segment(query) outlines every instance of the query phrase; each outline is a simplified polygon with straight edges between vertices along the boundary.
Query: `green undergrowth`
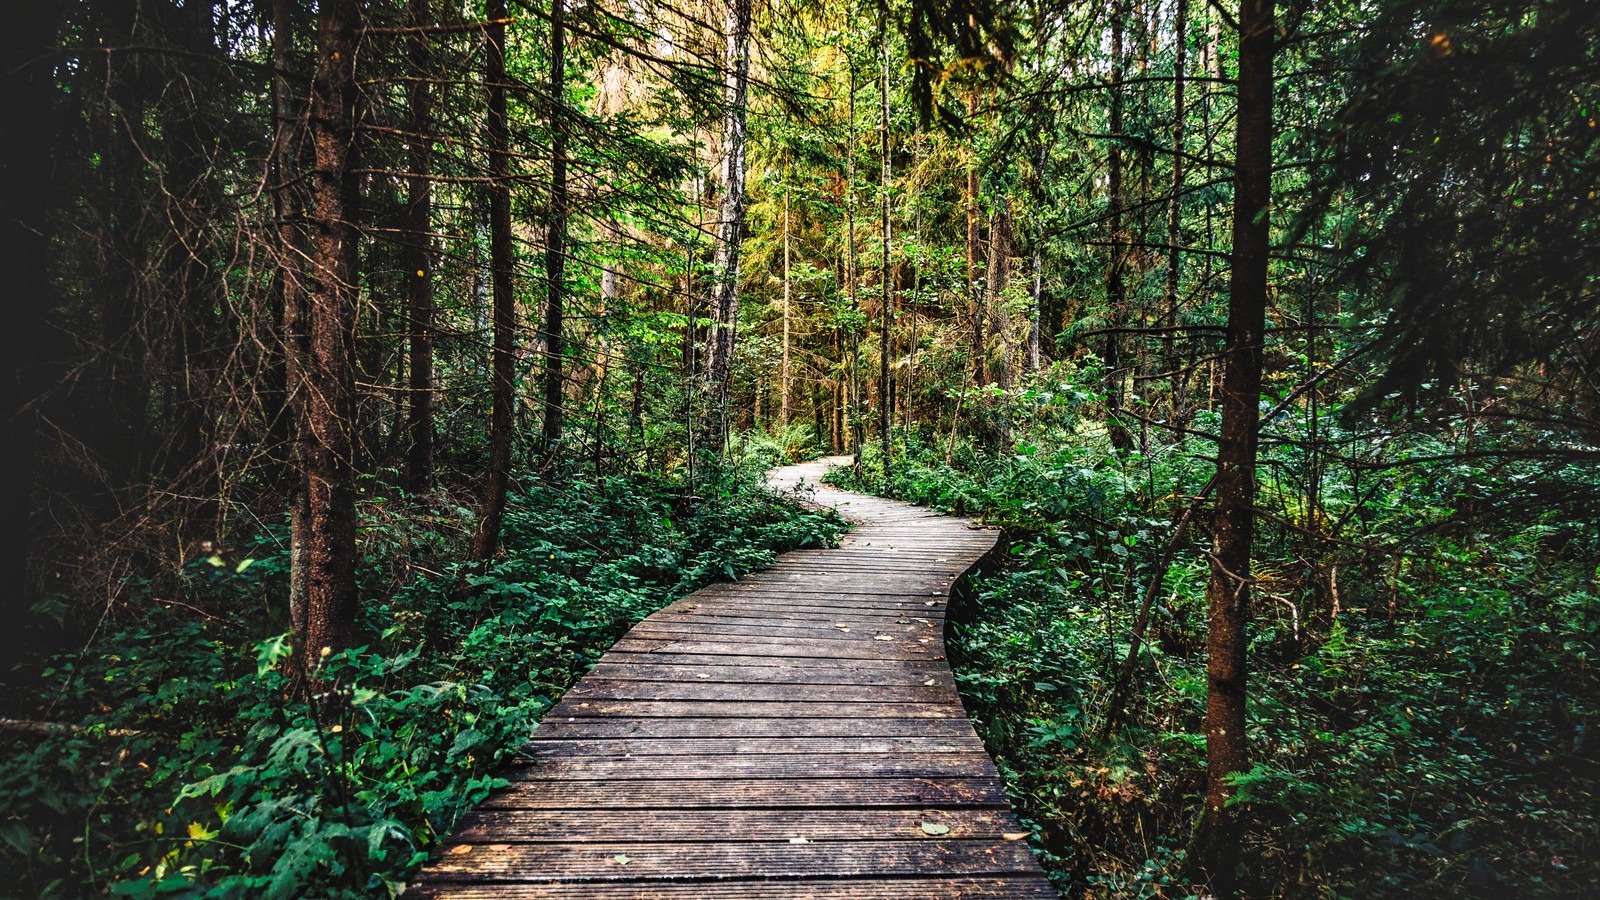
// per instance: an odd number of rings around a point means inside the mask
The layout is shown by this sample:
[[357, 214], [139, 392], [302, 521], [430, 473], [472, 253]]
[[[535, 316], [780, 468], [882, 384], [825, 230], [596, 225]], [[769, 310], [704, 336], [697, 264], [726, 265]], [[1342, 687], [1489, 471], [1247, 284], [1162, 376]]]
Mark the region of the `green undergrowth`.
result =
[[[1600, 883], [1600, 745], [1600, 695], [1592, 668], [1600, 643], [1596, 535], [1555, 511], [1448, 526], [1469, 498], [1481, 504], [1487, 485], [1526, 477], [1504, 467], [1488, 472], [1462, 467], [1428, 474], [1367, 475], [1360, 491], [1328, 474], [1313, 522], [1345, 522], [1338, 539], [1314, 543], [1265, 519], [1258, 536], [1249, 717], [1254, 767], [1236, 781], [1247, 810], [1252, 895], [1264, 897], [1579, 897]], [[951, 657], [965, 701], [1055, 884], [1072, 897], [1190, 897], [1185, 852], [1204, 786], [1206, 528], [1203, 517], [1179, 548], [1157, 591], [1146, 654], [1140, 658], [1127, 726], [1104, 734], [1111, 684], [1128, 650], [1133, 617], [1181, 508], [1210, 473], [1187, 447], [1118, 455], [1101, 442], [1068, 435], [1051, 446], [1024, 443], [1000, 457], [907, 434], [890, 480], [869, 451], [859, 472], [835, 470], [833, 482], [991, 519], [1008, 529], [1004, 560], [974, 584], [964, 620], [952, 625]], [[1286, 519], [1311, 519], [1273, 474], [1293, 471], [1294, 458], [1280, 449], [1262, 484], [1262, 504]], [[1420, 437], [1396, 453], [1430, 454], [1441, 450]], [[1575, 485], [1592, 484], [1593, 474], [1572, 471]]]
[[835, 518], [798, 509], [761, 491], [753, 468], [702, 479], [691, 493], [682, 483], [617, 477], [549, 486], [526, 482], [513, 498], [504, 529], [505, 552], [485, 571], [466, 574], [467, 591], [453, 589], [471, 524], [470, 513], [439, 494], [411, 499], [369, 483], [361, 530], [362, 646], [330, 659], [329, 671], [342, 701], [330, 716], [286, 698], [283, 528], [261, 534], [239, 552], [195, 562], [174, 592], [137, 584], [87, 648], [52, 659], [38, 685], [35, 727], [3, 733], [8, 764], [0, 771], [0, 863], [9, 874], [0, 895], [73, 897], [87, 894], [298, 897], [380, 896], [395, 893], [441, 835], [500, 783], [495, 774], [527, 737], [536, 720], [633, 622], [710, 581], [732, 578], [767, 564], [783, 549], [829, 544], [844, 528]]

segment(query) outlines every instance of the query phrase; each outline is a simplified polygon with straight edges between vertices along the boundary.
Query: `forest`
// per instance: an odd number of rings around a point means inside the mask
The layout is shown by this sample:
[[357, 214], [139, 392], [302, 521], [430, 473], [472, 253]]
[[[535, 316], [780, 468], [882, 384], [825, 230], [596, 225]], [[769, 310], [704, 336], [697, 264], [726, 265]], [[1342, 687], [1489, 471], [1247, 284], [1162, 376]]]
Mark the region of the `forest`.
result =
[[761, 473], [780, 464], [843, 454], [831, 484], [984, 520], [1003, 534], [946, 633], [957, 685], [1038, 861], [1063, 898], [1592, 897], [1600, 880], [1600, 528], [1600, 4], [1578, 0], [548, 0], [62, 0], [14, 4], [0, 38], [0, 207], [11, 319], [0, 332], [0, 599], [0, 850], [7, 896], [396, 897], [467, 811], [488, 797], [538, 720], [633, 624], [691, 592], [841, 539], [844, 521], [766, 492]]

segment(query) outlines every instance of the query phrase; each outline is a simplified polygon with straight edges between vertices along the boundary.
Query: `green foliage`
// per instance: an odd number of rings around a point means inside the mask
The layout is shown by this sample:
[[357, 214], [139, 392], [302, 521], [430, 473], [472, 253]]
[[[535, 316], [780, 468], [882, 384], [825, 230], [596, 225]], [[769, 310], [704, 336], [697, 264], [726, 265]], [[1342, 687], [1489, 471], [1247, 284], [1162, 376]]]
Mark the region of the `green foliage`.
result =
[[46, 673], [56, 729], [11, 737], [10, 765], [0, 772], [0, 853], [20, 895], [69, 897], [108, 890], [117, 895], [317, 897], [394, 895], [437, 838], [499, 783], [495, 773], [526, 738], [537, 719], [626, 629], [649, 613], [711, 580], [733, 577], [770, 562], [777, 551], [831, 541], [842, 530], [835, 520], [797, 510], [760, 490], [753, 471], [727, 468], [686, 497], [677, 483], [620, 478], [522, 486], [507, 516], [504, 553], [486, 571], [462, 571], [450, 561], [468, 530], [459, 510], [404, 501], [370, 505], [363, 522], [364, 646], [328, 661], [336, 701], [322, 710], [292, 700], [281, 666], [289, 647], [260, 602], [283, 596], [286, 560], [264, 538], [251, 565], [198, 563], [191, 570], [191, 598], [210, 612], [204, 617], [149, 596], [140, 617], [109, 630], [81, 653], [57, 658]]
[[[1600, 836], [1590, 809], [1600, 788], [1595, 744], [1587, 735], [1600, 710], [1589, 667], [1600, 646], [1600, 608], [1591, 534], [1567, 528], [1560, 508], [1503, 520], [1460, 516], [1487, 503], [1515, 503], [1515, 487], [1541, 475], [1537, 464], [1332, 469], [1311, 505], [1286, 473], [1304, 465], [1300, 447], [1278, 442], [1264, 460], [1261, 508], [1272, 514], [1259, 530], [1249, 734], [1255, 765], [1234, 780], [1250, 823], [1247, 837], [1265, 896], [1580, 896], [1600, 875], [1589, 848]], [[963, 696], [1058, 887], [1084, 896], [1186, 897], [1186, 844], [1204, 785], [1206, 523], [1197, 521], [1162, 579], [1135, 684], [1133, 722], [1108, 739], [1102, 731], [1112, 682], [1128, 651], [1134, 614], [1170, 536], [1174, 519], [1210, 473], [1189, 447], [1153, 445], [1146, 454], [1116, 454], [1097, 438], [1057, 431], [1058, 443], [1021, 441], [1016, 452], [995, 458], [958, 441], [952, 467], [943, 464], [948, 445], [903, 434], [904, 453], [888, 482], [871, 454], [859, 474], [839, 469], [832, 479], [1003, 523], [1009, 532], [1004, 563], [979, 581], [953, 626], [951, 656]], [[1349, 523], [1339, 545], [1322, 544], [1317, 569], [1294, 564], [1307, 538], [1277, 523]], [[1434, 435], [1392, 437], [1396, 457], [1428, 457], [1449, 449]], [[1567, 473], [1572, 490], [1585, 490], [1593, 474]], [[1299, 435], [1303, 422], [1276, 422], [1276, 434]], [[1324, 434], [1347, 440], [1342, 428], [1323, 421]], [[1336, 566], [1335, 599], [1325, 575]], [[1507, 486], [1486, 496], [1484, 482]]]

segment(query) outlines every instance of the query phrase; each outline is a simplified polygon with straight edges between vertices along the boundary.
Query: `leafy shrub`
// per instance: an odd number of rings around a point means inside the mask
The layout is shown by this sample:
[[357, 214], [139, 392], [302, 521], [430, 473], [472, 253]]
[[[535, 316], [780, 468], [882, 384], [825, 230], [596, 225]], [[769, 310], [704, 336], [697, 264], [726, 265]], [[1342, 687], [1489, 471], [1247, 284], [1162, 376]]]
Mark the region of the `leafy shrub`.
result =
[[44, 674], [49, 688], [38, 717], [62, 724], [7, 736], [10, 765], [0, 770], [0, 855], [19, 895], [72, 897], [87, 893], [351, 897], [395, 894], [441, 834], [499, 783], [494, 773], [527, 737], [538, 718], [632, 623], [705, 583], [766, 565], [781, 550], [830, 542], [843, 529], [835, 519], [799, 510], [761, 490], [752, 469], [716, 471], [691, 494], [679, 483], [620, 478], [520, 486], [507, 515], [503, 554], [484, 571], [465, 570], [454, 560], [471, 528], [461, 509], [406, 500], [368, 504], [362, 528], [365, 645], [328, 661], [339, 702], [333, 715], [291, 700], [280, 665], [288, 650], [279, 611], [263, 604], [283, 595], [286, 563], [270, 534], [250, 548], [249, 562], [199, 561], [184, 605], [144, 597], [139, 615], [110, 629], [79, 653], [58, 657]]

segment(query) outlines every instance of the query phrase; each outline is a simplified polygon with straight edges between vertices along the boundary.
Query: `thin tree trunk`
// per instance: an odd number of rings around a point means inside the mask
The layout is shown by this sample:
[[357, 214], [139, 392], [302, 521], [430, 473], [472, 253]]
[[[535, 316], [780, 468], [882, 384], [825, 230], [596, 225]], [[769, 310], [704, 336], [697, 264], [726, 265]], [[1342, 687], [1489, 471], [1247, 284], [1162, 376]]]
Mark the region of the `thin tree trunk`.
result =
[[892, 245], [890, 195], [892, 175], [892, 161], [890, 155], [890, 141], [889, 52], [885, 14], [886, 7], [880, 7], [879, 34], [882, 49], [880, 140], [882, 179], [880, 204], [882, 248], [880, 271], [881, 290], [880, 329], [880, 360], [878, 412], [883, 471], [886, 480], [890, 473], [892, 456], [890, 359], [892, 354], [891, 328], [893, 312], [891, 276], [891, 261]]
[[[512, 455], [515, 393], [513, 348], [516, 323], [513, 246], [511, 228], [505, 47], [506, 0], [488, 0], [487, 7], [485, 84], [487, 92], [487, 131], [490, 208], [490, 264], [492, 287], [493, 346], [491, 356], [492, 407], [489, 428], [490, 457], [482, 508], [472, 550], [473, 559], [486, 562], [495, 554], [506, 507]], [[547, 346], [549, 356], [556, 356]]]
[[407, 0], [407, 22], [413, 30], [408, 36], [408, 69], [413, 78], [408, 87], [410, 129], [408, 170], [417, 174], [409, 180], [406, 213], [406, 275], [409, 288], [409, 310], [408, 321], [410, 364], [409, 379], [407, 481], [413, 493], [431, 489], [433, 478], [433, 335], [434, 300], [431, 243], [432, 219], [431, 173], [432, 161], [431, 63], [429, 28], [434, 19], [430, 0]]
[[1009, 197], [999, 200], [998, 208], [991, 214], [986, 299], [991, 321], [991, 331], [1000, 339], [1001, 355], [997, 381], [1002, 390], [1009, 390], [1013, 384], [1013, 358], [1010, 321], [1010, 315], [1001, 296], [1009, 284], [1012, 229], [1011, 207]]
[[1204, 813], [1196, 838], [1196, 859], [1217, 896], [1232, 896], [1237, 890], [1242, 826], [1240, 808], [1228, 804], [1234, 793], [1228, 778], [1250, 767], [1246, 733], [1246, 697], [1248, 626], [1250, 615], [1256, 469], [1268, 267], [1272, 124], [1272, 72], [1275, 35], [1274, 0], [1242, 0], [1239, 19], [1240, 33], [1235, 184], [1229, 313], [1222, 392], [1222, 419], [1218, 453], [1210, 579], [1208, 585], [1208, 687], [1206, 721], [1208, 776]]
[[1165, 365], [1170, 381], [1170, 421], [1181, 429], [1184, 381], [1179, 372], [1177, 345], [1178, 295], [1181, 264], [1181, 195], [1184, 176], [1183, 159], [1185, 128], [1185, 72], [1188, 6], [1187, 0], [1175, 0], [1175, 34], [1173, 100], [1174, 116], [1172, 140], [1173, 144], [1171, 194], [1168, 207], [1168, 253], [1165, 290], [1166, 310]]
[[551, 0], [551, 61], [548, 117], [552, 131], [551, 146], [552, 155], [551, 188], [546, 244], [547, 300], [544, 319], [545, 363], [543, 390], [542, 454], [547, 465], [557, 451], [564, 425], [564, 281], [569, 195], [567, 180], [567, 125], [564, 99], [565, 37], [564, 0]]
[[970, 316], [972, 325], [971, 344], [971, 383], [980, 386], [985, 383], [984, 286], [980, 277], [979, 260], [979, 231], [978, 208], [979, 178], [975, 158], [968, 168], [966, 190], [966, 239], [965, 243], [967, 284], [970, 301]]
[[303, 399], [307, 493], [307, 593], [301, 621], [295, 622], [295, 669], [314, 683], [317, 669], [325, 655], [349, 647], [354, 641], [356, 609], [356, 486], [352, 461], [355, 405], [356, 313], [358, 308], [359, 196], [355, 144], [358, 95], [355, 65], [362, 22], [361, 7], [357, 0], [329, 0], [319, 10], [318, 65], [311, 92], [310, 125], [315, 158], [312, 221], [312, 280], [308, 300], [309, 352], [299, 390]]
[[739, 306], [738, 286], [745, 207], [745, 163], [752, 0], [729, 0], [725, 23], [724, 98], [727, 112], [724, 124], [722, 190], [718, 222], [718, 238], [713, 266], [712, 331], [706, 370], [706, 389], [711, 396], [706, 431], [708, 449], [719, 452], [728, 433], [728, 393]]
[[[846, 157], [847, 166], [845, 207], [846, 215], [847, 249], [845, 261], [847, 269], [846, 291], [851, 312], [860, 312], [859, 283], [859, 269], [854, 212], [855, 196], [856, 107], [855, 100], [856, 85], [854, 62], [849, 66], [849, 85]], [[849, 329], [850, 360], [845, 415], [849, 443], [857, 467], [860, 463], [860, 453], [863, 440], [863, 425], [860, 410], [859, 331], [853, 323]]]
[[186, 524], [187, 536], [194, 545], [203, 548], [217, 540], [222, 508], [220, 500], [222, 462], [217, 448], [216, 383], [221, 374], [217, 311], [223, 288], [219, 271], [211, 255], [212, 227], [222, 201], [210, 173], [218, 156], [218, 124], [210, 103], [209, 85], [216, 83], [209, 66], [218, 60], [212, 2], [191, 2], [170, 11], [175, 18], [171, 27], [182, 53], [174, 59], [173, 82], [158, 105], [168, 155], [163, 193], [167, 200], [165, 214], [170, 230], [164, 256], [167, 294], [177, 317], [172, 365], [177, 377], [177, 405], [166, 469], [181, 494], [193, 498]]
[[[904, 390], [905, 404], [905, 426], [908, 431], [913, 427], [915, 419], [914, 397], [919, 353], [919, 329], [918, 306], [920, 302], [921, 266], [922, 206], [916, 202], [913, 230], [912, 284], [910, 298], [903, 306], [910, 320], [910, 329], [906, 385]], [[920, 137], [913, 136], [914, 158], [909, 190], [915, 191], [915, 183], [922, 166], [922, 145]]]
[[281, 432], [290, 478], [290, 539], [288, 604], [291, 624], [303, 622], [309, 586], [310, 507], [306, 470], [309, 434], [305, 425], [305, 367], [309, 358], [308, 303], [301, 262], [305, 255], [305, 233], [296, 220], [301, 209], [290, 180], [299, 168], [297, 156], [295, 84], [291, 72], [293, 29], [291, 0], [273, 0], [274, 101], [275, 137], [273, 152], [274, 182], [273, 196], [278, 236], [278, 279], [284, 393]]
[[1104, 362], [1107, 368], [1107, 430], [1112, 445], [1119, 450], [1130, 450], [1134, 443], [1121, 419], [1124, 385], [1119, 328], [1126, 312], [1126, 295], [1124, 280], [1124, 177], [1121, 141], [1123, 128], [1123, 104], [1122, 91], [1124, 55], [1124, 21], [1126, 6], [1119, 1], [1113, 7], [1111, 23], [1110, 126], [1110, 145], [1108, 157], [1109, 253], [1107, 284], [1107, 329]]
[[[104, 404], [99, 423], [91, 422], [91, 433], [100, 433], [91, 445], [107, 469], [108, 485], [113, 492], [143, 482], [148, 458], [150, 375], [148, 333], [152, 292], [147, 284], [147, 210], [150, 204], [144, 143], [150, 65], [143, 64], [138, 53], [106, 52], [99, 76], [105, 80], [104, 146], [101, 169], [105, 173], [108, 201], [104, 206], [107, 254], [95, 289], [106, 299], [100, 338], [105, 356], [103, 396], [92, 399]], [[136, 46], [141, 39], [135, 32], [140, 10], [125, 0], [111, 0], [93, 10], [101, 40], [108, 46]]]
[[791, 363], [791, 323], [792, 301], [791, 246], [790, 240], [791, 225], [790, 194], [786, 187], [784, 195], [783, 230], [783, 297], [782, 320], [782, 357], [780, 379], [781, 400], [780, 411], [780, 423], [786, 428], [790, 423]]
[[1028, 344], [1029, 368], [1030, 373], [1037, 374], [1042, 367], [1042, 257], [1036, 236], [1031, 257], [1032, 266], [1031, 309]]

